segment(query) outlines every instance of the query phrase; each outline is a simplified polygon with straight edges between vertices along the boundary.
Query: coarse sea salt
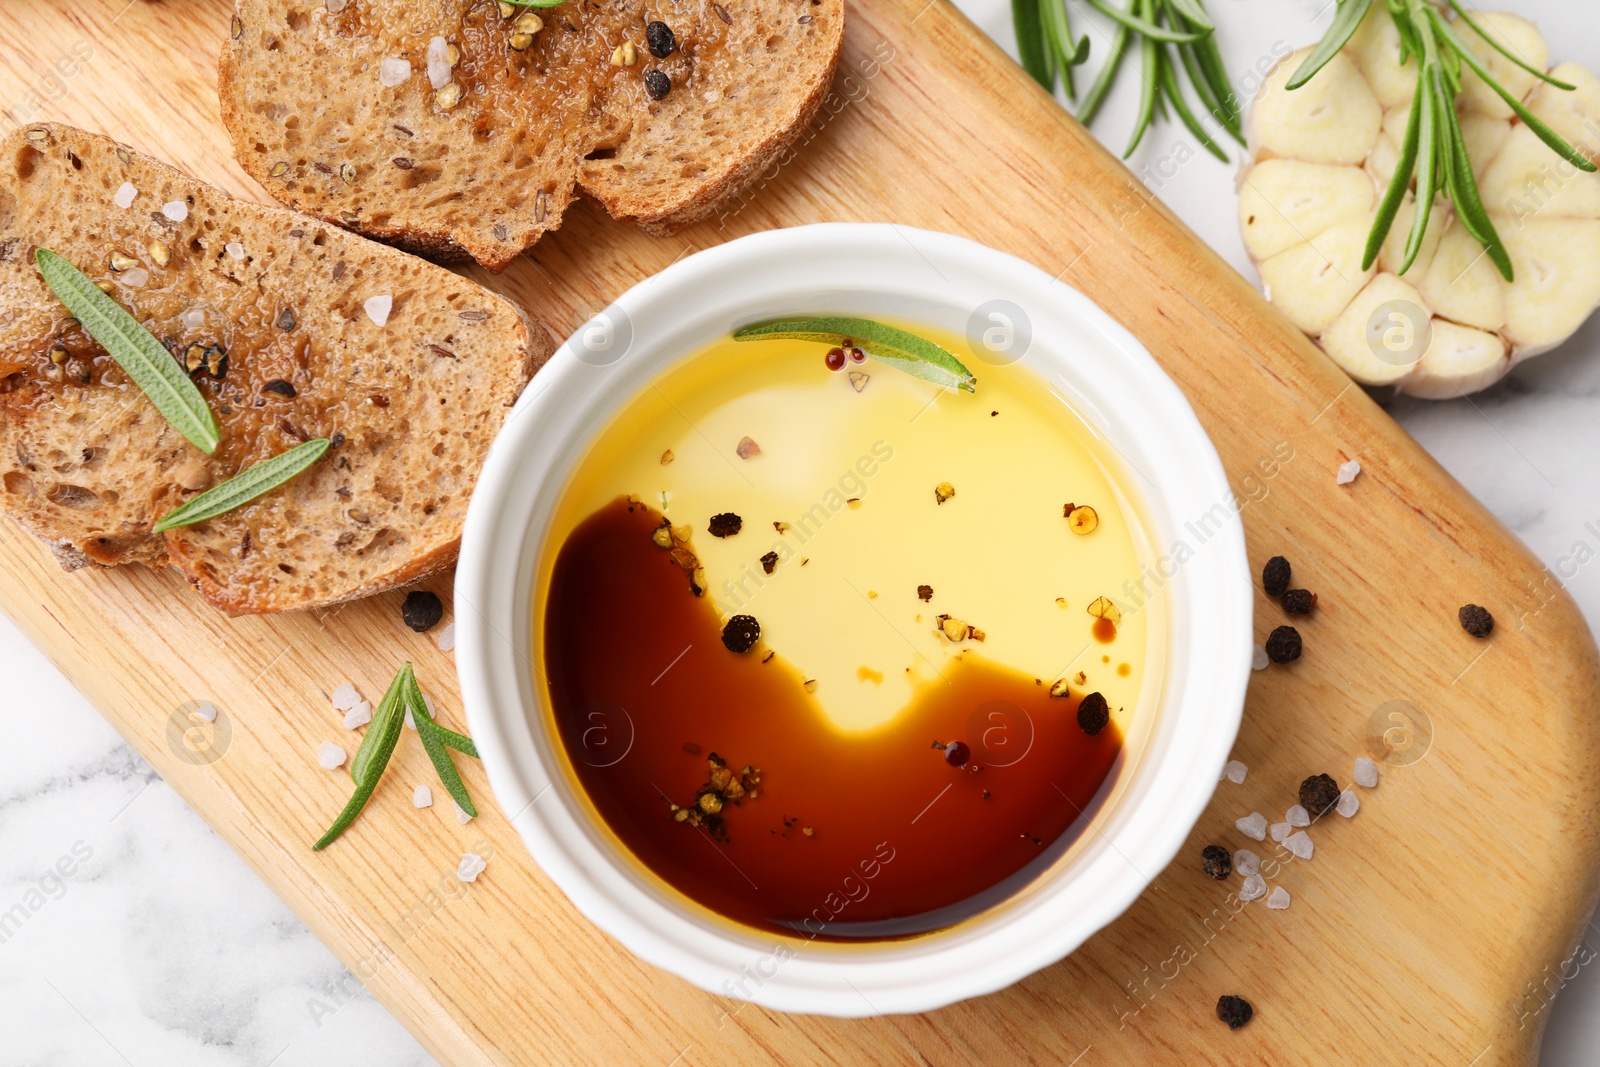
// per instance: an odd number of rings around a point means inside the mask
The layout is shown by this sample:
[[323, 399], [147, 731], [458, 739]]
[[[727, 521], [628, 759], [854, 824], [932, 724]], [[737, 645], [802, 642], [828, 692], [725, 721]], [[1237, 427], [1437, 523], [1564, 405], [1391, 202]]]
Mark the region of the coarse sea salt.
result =
[[427, 785], [420, 785], [414, 788], [413, 801], [414, 807], [419, 809], [431, 807], [433, 802], [431, 788]]
[[379, 62], [379, 83], [385, 87], [394, 87], [402, 84], [410, 79], [412, 72], [411, 63], [407, 60], [395, 57], [386, 57]]
[[1236, 820], [1236, 829], [1247, 836], [1258, 841], [1264, 840], [1267, 823], [1266, 817], [1258, 812], [1253, 812], [1249, 815]]
[[404, 713], [404, 723], [407, 728], [415, 731], [417, 728], [412, 710], [408, 704]]
[[161, 210], [164, 217], [173, 222], [182, 222], [186, 220], [189, 210], [187, 203], [180, 200], [165, 203]]
[[1261, 897], [1266, 893], [1266, 884], [1264, 878], [1258, 873], [1253, 873], [1246, 878], [1238, 893], [1239, 899], [1243, 901], [1252, 901]]
[[449, 652], [454, 649], [456, 642], [456, 635], [455, 622], [451, 621], [439, 630], [435, 638], [437, 646], [442, 652]]
[[1302, 830], [1291, 835], [1282, 842], [1287, 849], [1299, 859], [1308, 860], [1312, 858], [1314, 847], [1312, 840], [1306, 832]]
[[452, 80], [452, 70], [449, 58], [449, 43], [444, 36], [435, 36], [430, 40], [427, 52], [427, 71], [431, 87], [437, 90], [442, 88]]
[[1296, 827], [1308, 827], [1311, 823], [1309, 813], [1304, 806], [1297, 804], [1290, 807], [1286, 813], [1285, 820], [1289, 825]]
[[364, 311], [372, 322], [379, 327], [385, 326], [391, 314], [393, 303], [392, 297], [388, 294], [381, 294], [366, 299], [363, 303]]
[[184, 326], [190, 329], [200, 329], [205, 325], [206, 319], [204, 311], [196, 309], [185, 311], [181, 317]]
[[347, 710], [344, 719], [345, 728], [352, 730], [369, 723], [372, 718], [370, 701], [363, 700]]
[[337, 711], [348, 711], [357, 705], [361, 700], [359, 693], [351, 683], [342, 683], [330, 695], [331, 704]]
[[131, 206], [137, 195], [137, 188], [128, 182], [124, 182], [118, 188], [113, 197], [113, 203], [119, 208], [125, 209]]
[[326, 770], [334, 770], [343, 765], [347, 757], [346, 750], [340, 745], [324, 741], [320, 746], [318, 756], [319, 765]]
[[1229, 760], [1224, 768], [1224, 776], [1231, 782], [1235, 784], [1241, 784], [1245, 781], [1248, 771], [1247, 765], [1237, 760]]
[[1352, 790], [1346, 790], [1341, 794], [1336, 806], [1337, 813], [1349, 819], [1359, 810], [1360, 804], [1359, 798]]
[[214, 704], [208, 701], [198, 703], [193, 713], [204, 721], [213, 722], [216, 720], [218, 712]]
[[142, 288], [149, 280], [148, 272], [143, 267], [131, 267], [116, 277], [125, 286], [131, 288]]
[[1260, 857], [1252, 851], [1245, 849], [1240, 849], [1233, 854], [1232, 861], [1235, 870], [1242, 876], [1247, 878], [1258, 873], [1260, 868]]
[[463, 825], [471, 821], [474, 817], [461, 808], [460, 804], [452, 799], [452, 804], [454, 805], [458, 822]]
[[1360, 474], [1362, 469], [1360, 464], [1356, 459], [1352, 459], [1339, 466], [1336, 478], [1337, 484], [1344, 485], [1354, 481], [1356, 477]]
[[486, 869], [486, 861], [479, 854], [469, 852], [464, 854], [458, 866], [457, 873], [458, 880], [465, 882], [474, 882], [479, 875]]
[[1369, 757], [1360, 757], [1355, 760], [1353, 778], [1356, 784], [1366, 788], [1375, 788], [1378, 784], [1379, 777], [1376, 763]]
[[246, 256], [245, 248], [241, 242], [227, 242], [224, 247], [227, 254], [232, 258], [236, 260], [243, 260]]
[[1256, 671], [1264, 670], [1268, 667], [1270, 660], [1263, 646], [1257, 645], [1253, 648], [1252, 669]]
[[1284, 910], [1289, 907], [1291, 898], [1289, 894], [1282, 886], [1275, 887], [1267, 900], [1267, 908], [1275, 910]]
[[1293, 832], [1294, 828], [1288, 822], [1279, 822], [1271, 825], [1270, 830], [1270, 835], [1275, 842], [1281, 842]]

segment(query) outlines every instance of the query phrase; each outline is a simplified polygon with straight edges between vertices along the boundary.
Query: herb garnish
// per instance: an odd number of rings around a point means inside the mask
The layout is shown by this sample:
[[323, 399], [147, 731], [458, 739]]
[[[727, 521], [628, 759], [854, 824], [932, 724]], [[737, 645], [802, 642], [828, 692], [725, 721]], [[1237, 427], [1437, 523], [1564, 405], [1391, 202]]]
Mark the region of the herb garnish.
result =
[[156, 533], [201, 522], [233, 510], [290, 480], [320, 458], [328, 449], [330, 442], [324, 437], [306, 442], [244, 470], [218, 485], [200, 494], [162, 517], [151, 530]]
[[102, 346], [151, 401], [163, 417], [203, 453], [212, 454], [220, 441], [220, 430], [202, 395], [165, 347], [130, 314], [66, 259], [48, 249], [38, 248], [34, 257], [45, 282], [94, 340]]
[[797, 339], [839, 346], [853, 344], [863, 347], [872, 358], [917, 377], [945, 387], [971, 392], [975, 391], [976, 378], [955, 356], [935, 343], [901, 329], [867, 319], [838, 316], [820, 316], [779, 319], [753, 324], [737, 330], [732, 334], [736, 341], [775, 339]]
[[350, 768], [356, 790], [329, 830], [312, 846], [314, 851], [323, 850], [351, 826], [372, 795], [397, 745], [407, 710], [411, 713], [420, 737], [447, 791], [466, 814], [475, 818], [478, 814], [446, 749], [453, 748], [475, 758], [479, 757], [476, 746], [470, 738], [438, 725], [429, 712], [411, 663], [407, 662], [396, 675], [375, 712]]
[[[1450, 198], [1465, 230], [1479, 242], [1507, 282], [1513, 280], [1512, 262], [1481, 201], [1454, 102], [1462, 87], [1460, 67], [1464, 64], [1509, 105], [1518, 118], [1562, 159], [1585, 172], [1594, 172], [1597, 166], [1541, 121], [1499, 83], [1433, 4], [1424, 0], [1382, 0], [1400, 35], [1400, 64], [1417, 59], [1417, 84], [1397, 165], [1377, 211], [1362, 262], [1363, 271], [1374, 263], [1409, 189], [1412, 173], [1416, 173], [1416, 209], [1398, 275], [1407, 272], [1421, 249], [1435, 196], [1442, 191]], [[1290, 91], [1306, 83], [1347, 44], [1375, 0], [1340, 0], [1331, 28], [1286, 84]], [[1455, 0], [1447, 0], [1457, 17], [1510, 62], [1556, 88], [1571, 91], [1575, 87], [1533, 68], [1488, 35]]]

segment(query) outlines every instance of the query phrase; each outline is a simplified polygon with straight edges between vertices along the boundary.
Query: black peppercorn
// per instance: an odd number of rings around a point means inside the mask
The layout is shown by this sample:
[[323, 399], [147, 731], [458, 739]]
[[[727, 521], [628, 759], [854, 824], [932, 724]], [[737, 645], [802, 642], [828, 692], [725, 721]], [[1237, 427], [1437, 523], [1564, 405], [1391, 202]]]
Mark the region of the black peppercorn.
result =
[[658, 70], [649, 70], [644, 75], [644, 85], [649, 96], [653, 99], [658, 101], [664, 99], [671, 90], [671, 81], [666, 74]]
[[1477, 604], [1467, 604], [1459, 609], [1458, 616], [1460, 624], [1465, 631], [1476, 638], [1487, 638], [1492, 633], [1494, 626], [1494, 619], [1489, 611]]
[[1253, 1007], [1249, 1002], [1237, 996], [1222, 995], [1217, 1004], [1217, 1017], [1232, 1030], [1236, 1030], [1248, 1023], [1253, 1016]]
[[1299, 789], [1299, 800], [1313, 818], [1319, 817], [1337, 804], [1341, 793], [1340, 788], [1332, 777], [1324, 773], [1309, 777], [1303, 781]]
[[760, 635], [760, 625], [753, 616], [740, 614], [732, 616], [725, 625], [722, 634], [722, 642], [728, 650], [737, 653], [746, 652], [755, 645]]
[[1210, 877], [1217, 880], [1225, 879], [1231, 874], [1232, 868], [1231, 856], [1225, 847], [1213, 844], [1205, 846], [1202, 851], [1202, 866], [1205, 873]]
[[1264, 647], [1269, 659], [1276, 663], [1282, 664], [1291, 662], [1299, 658], [1302, 652], [1302, 642], [1298, 632], [1293, 626], [1279, 626], [1272, 631], [1267, 640]]
[[1309, 615], [1318, 600], [1316, 594], [1304, 589], [1288, 589], [1282, 595], [1282, 607], [1287, 614], [1294, 615]]
[[657, 58], [664, 59], [673, 53], [676, 48], [675, 36], [670, 27], [659, 21], [651, 21], [646, 28], [646, 39], [650, 53]]
[[1281, 596], [1288, 587], [1291, 575], [1291, 565], [1284, 556], [1274, 556], [1268, 560], [1264, 567], [1262, 576], [1263, 590], [1268, 596]]
[[440, 599], [434, 592], [415, 590], [407, 594], [401, 609], [402, 619], [409, 628], [418, 633], [426, 632], [438, 623], [443, 615], [443, 607]]
[[740, 516], [734, 513], [720, 513], [712, 516], [709, 522], [709, 531], [714, 537], [725, 538], [737, 534], [742, 528], [742, 520]]
[[769, 551], [761, 556], [760, 559], [764, 572], [769, 575], [773, 573], [779, 560], [778, 554], [774, 551]]
[[1109, 705], [1100, 692], [1091, 692], [1082, 699], [1077, 710], [1077, 717], [1080, 727], [1086, 734], [1096, 735], [1109, 723]]

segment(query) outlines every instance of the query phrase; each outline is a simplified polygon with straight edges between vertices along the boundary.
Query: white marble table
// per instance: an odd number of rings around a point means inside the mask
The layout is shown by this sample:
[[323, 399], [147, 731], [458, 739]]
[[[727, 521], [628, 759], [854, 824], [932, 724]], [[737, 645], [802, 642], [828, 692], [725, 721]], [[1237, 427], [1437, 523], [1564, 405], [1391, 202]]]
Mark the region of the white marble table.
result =
[[[0, 617], [0, 717], [7, 741], [0, 745], [0, 1066], [115, 1064], [211, 1067], [428, 1064], [433, 1060], [15, 630]], [[1600, 568], [1574, 562], [1580, 556], [1600, 558], [1600, 324], [1596, 319], [1562, 349], [1526, 365], [1488, 394], [1449, 403], [1397, 401], [1391, 411], [1446, 468], [1526, 541], [1595, 621], [1600, 615]], [[1232, 264], [1249, 271], [1234, 224], [1233, 170], [1195, 150], [1186, 130], [1158, 127], [1129, 163], [1163, 199]], [[1294, 47], [1314, 39], [1330, 15], [1331, 0], [1209, 0], [1229, 71], [1243, 73], [1282, 42]], [[1586, 967], [1566, 987], [1553, 1010], [1541, 1063], [1553, 1067], [1600, 1062], [1600, 980]], [[1539, 22], [1558, 55], [1600, 70], [1600, 35], [1588, 6], [1571, 0], [1519, 0], [1516, 9]], [[1120, 151], [1136, 97], [1136, 55], [1094, 131]], [[1002, 45], [1013, 47], [1008, 0], [961, 0], [960, 6]], [[1073, 2], [1077, 28], [1090, 34], [1096, 50], [1079, 83], [1086, 85], [1105, 54], [1106, 25]], [[1600, 950], [1600, 930], [1590, 925], [1588, 959]], [[1161, 164], [1181, 154], [1193, 157], [1179, 167]]]

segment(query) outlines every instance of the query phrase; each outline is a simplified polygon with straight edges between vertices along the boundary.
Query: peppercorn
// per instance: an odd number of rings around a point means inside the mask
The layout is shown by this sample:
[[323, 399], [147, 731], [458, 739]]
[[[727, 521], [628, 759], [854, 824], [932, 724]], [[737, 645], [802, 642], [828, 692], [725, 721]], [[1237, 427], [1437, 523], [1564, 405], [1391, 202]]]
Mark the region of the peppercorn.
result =
[[404, 623], [414, 631], [419, 633], [426, 632], [439, 622], [443, 614], [443, 608], [440, 598], [433, 592], [413, 589], [406, 597], [402, 605], [401, 612]]
[[664, 99], [671, 90], [671, 83], [669, 77], [664, 73], [658, 70], [650, 70], [644, 74], [644, 85], [649, 96], [653, 99], [658, 101]]
[[769, 575], [773, 573], [778, 562], [778, 554], [774, 551], [769, 551], [761, 556], [760, 559], [764, 572]]
[[663, 59], [672, 54], [676, 48], [675, 36], [670, 27], [659, 21], [653, 21], [647, 24], [645, 34], [649, 50], [654, 57]]
[[1253, 1016], [1253, 1007], [1249, 1002], [1237, 996], [1224, 995], [1219, 998], [1216, 1011], [1218, 1019], [1228, 1025], [1231, 1030], [1236, 1030], [1248, 1023]]
[[1484, 608], [1475, 604], [1467, 604], [1459, 609], [1458, 618], [1463, 629], [1475, 638], [1487, 638], [1493, 632], [1494, 622], [1492, 614]]
[[1304, 589], [1288, 589], [1282, 595], [1282, 608], [1288, 615], [1308, 615], [1317, 602], [1316, 594]]
[[1109, 704], [1100, 692], [1091, 692], [1082, 699], [1077, 710], [1077, 717], [1080, 727], [1086, 734], [1097, 735], [1109, 722]]
[[1298, 632], [1293, 626], [1279, 626], [1273, 630], [1267, 639], [1264, 647], [1269, 659], [1276, 663], [1283, 664], [1291, 662], [1299, 658], [1302, 652], [1302, 642]]
[[1231, 874], [1232, 866], [1231, 856], [1226, 848], [1213, 844], [1204, 847], [1202, 851], [1202, 866], [1205, 873], [1210, 877], [1217, 880], [1224, 880]]
[[725, 538], [739, 533], [742, 528], [742, 520], [740, 516], [732, 512], [713, 515], [709, 522], [709, 531], [714, 537]]
[[1341, 793], [1340, 788], [1332, 777], [1324, 773], [1309, 777], [1303, 781], [1299, 789], [1299, 800], [1313, 818], [1319, 817], [1337, 804]]
[[919, 599], [925, 602], [931, 601], [933, 590], [932, 585], [922, 584], [917, 587], [917, 594]]
[[1291, 565], [1284, 556], [1274, 556], [1268, 560], [1264, 567], [1262, 576], [1263, 590], [1267, 595], [1275, 597], [1283, 594], [1288, 587], [1291, 575]]
[[725, 625], [722, 634], [722, 642], [728, 650], [737, 653], [746, 652], [755, 645], [760, 635], [760, 625], [753, 616], [740, 614], [732, 616]]

